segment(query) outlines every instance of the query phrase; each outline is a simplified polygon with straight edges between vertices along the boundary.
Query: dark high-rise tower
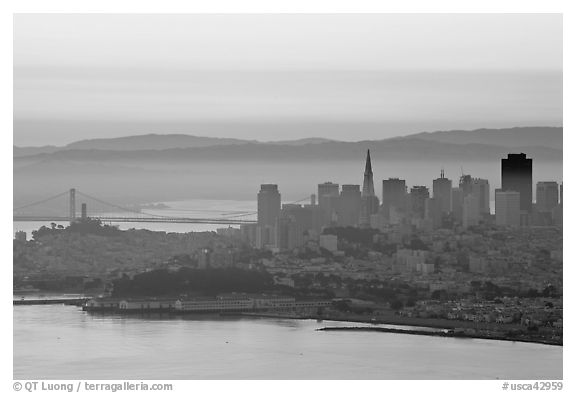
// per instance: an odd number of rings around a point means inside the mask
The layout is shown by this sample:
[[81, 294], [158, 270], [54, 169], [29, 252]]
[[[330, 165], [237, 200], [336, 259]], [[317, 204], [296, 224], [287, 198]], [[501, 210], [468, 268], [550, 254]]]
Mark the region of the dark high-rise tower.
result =
[[502, 191], [516, 191], [520, 193], [520, 209], [527, 212], [531, 211], [533, 202], [532, 195], [532, 159], [526, 158], [526, 154], [522, 153], [518, 154], [508, 154], [508, 158], [501, 159], [501, 173]]
[[363, 185], [362, 194], [363, 197], [370, 196], [374, 196], [375, 194], [374, 190], [373, 175], [371, 163], [370, 151], [368, 148], [366, 159], [366, 164], [365, 168]]

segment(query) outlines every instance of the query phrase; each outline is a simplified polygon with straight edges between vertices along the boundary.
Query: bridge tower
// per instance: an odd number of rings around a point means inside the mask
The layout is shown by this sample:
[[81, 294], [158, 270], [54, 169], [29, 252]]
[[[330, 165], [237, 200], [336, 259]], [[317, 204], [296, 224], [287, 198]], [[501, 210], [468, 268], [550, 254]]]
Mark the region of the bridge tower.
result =
[[71, 188], [69, 191], [69, 216], [70, 224], [75, 221], [76, 215], [76, 203], [75, 198], [76, 192], [75, 188]]

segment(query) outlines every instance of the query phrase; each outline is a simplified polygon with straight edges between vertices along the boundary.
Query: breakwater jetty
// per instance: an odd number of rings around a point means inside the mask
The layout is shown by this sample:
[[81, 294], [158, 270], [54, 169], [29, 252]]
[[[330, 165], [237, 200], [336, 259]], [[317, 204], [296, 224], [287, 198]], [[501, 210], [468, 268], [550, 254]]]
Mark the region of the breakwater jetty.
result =
[[426, 330], [417, 330], [401, 329], [382, 327], [324, 327], [315, 330], [320, 331], [366, 331], [403, 334], [442, 337], [480, 339], [495, 340], [512, 341], [534, 343], [549, 345], [555, 345], [562, 346], [563, 344], [562, 339], [557, 340], [535, 337], [528, 338], [518, 337], [509, 337], [501, 335], [495, 335], [494, 332], [468, 332], [464, 330], [456, 329]]
[[51, 298], [47, 299], [23, 299], [13, 300], [13, 306], [32, 305], [46, 305], [59, 304], [68, 305], [81, 306], [85, 304], [91, 298]]

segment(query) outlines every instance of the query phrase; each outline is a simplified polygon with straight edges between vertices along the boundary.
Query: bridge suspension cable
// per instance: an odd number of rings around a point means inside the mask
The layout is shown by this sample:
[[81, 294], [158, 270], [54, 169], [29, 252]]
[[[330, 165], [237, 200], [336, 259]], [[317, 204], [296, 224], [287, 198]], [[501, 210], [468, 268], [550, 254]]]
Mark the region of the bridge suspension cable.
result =
[[227, 218], [235, 218], [248, 216], [255, 215], [258, 213], [256, 212], [247, 212], [249, 213], [245, 213], [236, 215], [227, 215]]
[[295, 204], [309, 200], [310, 200], [310, 196], [307, 196], [307, 197], [300, 199], [296, 201], [290, 202], [290, 204]]
[[224, 216], [236, 214], [251, 213], [255, 213], [255, 211], [234, 211], [226, 210], [204, 209], [196, 209], [174, 208], [161, 208], [164, 210], [173, 211], [194, 212], [200, 212], [202, 213], [207, 212], [216, 213], [220, 213], [221, 216]]
[[171, 218], [168, 216], [158, 215], [150, 213], [147, 213], [135, 210], [130, 209], [123, 206], [118, 205], [108, 202], [102, 200], [86, 194], [81, 192], [77, 190], [76, 193], [94, 201], [111, 207], [136, 214], [139, 214], [153, 217], [162, 218]]
[[34, 206], [53, 200], [65, 195], [66, 195], [70, 192], [66, 191], [61, 193], [44, 199], [40, 201], [35, 202], [25, 205], [19, 207], [13, 208], [13, 211], [20, 210], [30, 207]]

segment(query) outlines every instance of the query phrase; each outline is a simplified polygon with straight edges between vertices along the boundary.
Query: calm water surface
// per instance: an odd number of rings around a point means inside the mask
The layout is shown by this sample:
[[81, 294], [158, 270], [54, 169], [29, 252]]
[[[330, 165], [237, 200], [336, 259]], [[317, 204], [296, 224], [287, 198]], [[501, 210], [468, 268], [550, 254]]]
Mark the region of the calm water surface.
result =
[[14, 338], [14, 379], [497, 379], [562, 379], [562, 347], [498, 341], [433, 337], [371, 332], [321, 332], [314, 329], [327, 326], [357, 326], [362, 324], [328, 321], [202, 317], [146, 318], [94, 315], [81, 311], [78, 307], [58, 305], [43, 306], [17, 306], [13, 308]]
[[[170, 208], [164, 209], [141, 209], [144, 213], [163, 216], [198, 218], [211, 218], [224, 219], [229, 218], [255, 220], [257, 215], [244, 215], [250, 212], [256, 212], [257, 208], [256, 201], [217, 200], [195, 199], [197, 200], [177, 201], [165, 201], [157, 202], [166, 204]], [[161, 231], [183, 233], [189, 232], [214, 231], [218, 228], [228, 227], [229, 225], [222, 224], [178, 223], [154, 223], [144, 222], [140, 223], [128, 222], [114, 222], [110, 225], [118, 226], [120, 230], [137, 229], [147, 229], [153, 231]], [[13, 222], [13, 232], [20, 231], [27, 232], [29, 240], [33, 231], [44, 225], [50, 228], [50, 222], [32, 221], [20, 221], [18, 222]], [[98, 215], [119, 216], [135, 216], [127, 211], [120, 214], [117, 212], [109, 213], [97, 212]], [[68, 226], [69, 222], [55, 222], [64, 226]], [[239, 228], [239, 225], [231, 225], [234, 227]], [[77, 200], [78, 207], [81, 201]], [[89, 210], [89, 214], [94, 212]]]

